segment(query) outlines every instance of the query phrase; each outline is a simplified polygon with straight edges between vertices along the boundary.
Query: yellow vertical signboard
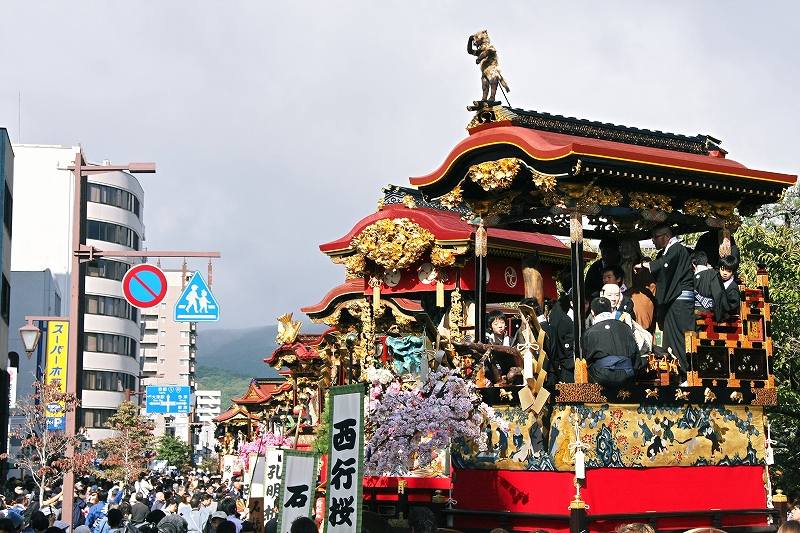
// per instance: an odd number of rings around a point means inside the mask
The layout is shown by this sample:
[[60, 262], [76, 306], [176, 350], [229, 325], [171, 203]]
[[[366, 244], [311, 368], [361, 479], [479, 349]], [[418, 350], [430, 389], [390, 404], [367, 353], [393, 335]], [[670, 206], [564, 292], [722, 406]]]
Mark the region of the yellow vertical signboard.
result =
[[[47, 352], [45, 382], [54, 385], [62, 392], [66, 392], [66, 377], [68, 350], [68, 334], [69, 322], [57, 321], [49, 321], [47, 329]], [[52, 402], [46, 406], [47, 429], [65, 430], [66, 426], [66, 415], [63, 402]]]

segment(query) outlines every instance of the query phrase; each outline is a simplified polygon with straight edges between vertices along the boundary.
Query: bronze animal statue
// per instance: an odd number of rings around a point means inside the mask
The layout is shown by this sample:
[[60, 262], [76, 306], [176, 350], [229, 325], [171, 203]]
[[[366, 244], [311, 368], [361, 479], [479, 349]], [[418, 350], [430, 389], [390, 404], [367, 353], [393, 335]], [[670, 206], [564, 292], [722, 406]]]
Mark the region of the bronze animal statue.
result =
[[480, 65], [482, 86], [483, 92], [482, 101], [495, 101], [495, 97], [498, 84], [502, 85], [506, 92], [511, 92], [509, 87], [501, 74], [498, 63], [497, 52], [494, 46], [491, 44], [487, 31], [483, 30], [469, 37], [467, 50], [469, 54], [477, 56], [476, 63]]

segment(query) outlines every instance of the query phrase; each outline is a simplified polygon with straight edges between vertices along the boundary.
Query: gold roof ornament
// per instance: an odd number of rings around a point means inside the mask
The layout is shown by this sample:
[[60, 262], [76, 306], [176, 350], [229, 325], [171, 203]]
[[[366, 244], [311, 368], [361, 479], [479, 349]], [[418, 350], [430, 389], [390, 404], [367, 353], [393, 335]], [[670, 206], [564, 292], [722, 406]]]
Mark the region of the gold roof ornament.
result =
[[294, 343], [299, 332], [302, 326], [302, 321], [292, 321], [292, 313], [285, 314], [278, 318], [278, 333], [276, 339], [278, 345], [290, 344]]

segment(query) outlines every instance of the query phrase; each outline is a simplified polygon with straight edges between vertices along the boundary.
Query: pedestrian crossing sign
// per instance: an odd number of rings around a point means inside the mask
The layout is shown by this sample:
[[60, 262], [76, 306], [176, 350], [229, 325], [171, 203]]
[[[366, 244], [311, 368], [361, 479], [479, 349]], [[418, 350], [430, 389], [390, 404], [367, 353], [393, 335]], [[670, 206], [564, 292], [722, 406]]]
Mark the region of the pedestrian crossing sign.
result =
[[219, 307], [211, 291], [199, 271], [195, 271], [175, 305], [174, 312], [174, 322], [210, 322], [219, 320]]

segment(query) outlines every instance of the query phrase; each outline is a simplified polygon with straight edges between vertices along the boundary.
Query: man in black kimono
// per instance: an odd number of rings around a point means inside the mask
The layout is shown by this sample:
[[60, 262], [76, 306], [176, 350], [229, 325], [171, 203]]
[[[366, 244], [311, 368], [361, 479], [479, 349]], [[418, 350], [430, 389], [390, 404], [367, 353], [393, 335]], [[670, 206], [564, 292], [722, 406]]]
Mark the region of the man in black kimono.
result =
[[718, 272], [709, 266], [706, 254], [702, 251], [695, 251], [690, 255], [694, 272], [695, 309], [701, 312], [713, 313], [715, 321], [719, 322], [724, 319], [727, 308], [727, 300], [722, 281]]
[[594, 324], [583, 333], [583, 350], [587, 364], [589, 381], [606, 387], [617, 388], [622, 387], [633, 378], [635, 366], [639, 357], [639, 352], [633, 332], [627, 324], [615, 319], [615, 315], [612, 311], [610, 302], [607, 298], [602, 297], [593, 299], [590, 305], [591, 312], [594, 317]]
[[571, 297], [568, 293], [557, 300], [550, 312], [548, 318], [553, 336], [553, 352], [549, 354], [557, 382], [574, 383], [574, 347], [573, 310], [571, 304]]
[[740, 313], [741, 294], [737, 281], [737, 274], [739, 263], [738, 258], [731, 255], [720, 257], [719, 270], [719, 274], [725, 290], [727, 305], [727, 313], [730, 315], [735, 315]]
[[605, 268], [614, 265], [618, 265], [621, 258], [619, 241], [613, 237], [604, 237], [600, 242], [598, 247], [600, 252], [601, 258], [591, 264], [586, 273], [584, 285], [585, 294], [587, 299], [591, 299], [597, 296], [604, 283], [602, 273]]
[[674, 237], [670, 224], [662, 223], [652, 229], [652, 241], [659, 251], [655, 259], [651, 261], [646, 259], [634, 267], [635, 272], [644, 267], [649, 269], [656, 283], [657, 308], [655, 313], [658, 322], [663, 324], [663, 348], [670, 350], [679, 359], [681, 381], [685, 381], [688, 369], [684, 333], [695, 330], [693, 271], [688, 250]]

